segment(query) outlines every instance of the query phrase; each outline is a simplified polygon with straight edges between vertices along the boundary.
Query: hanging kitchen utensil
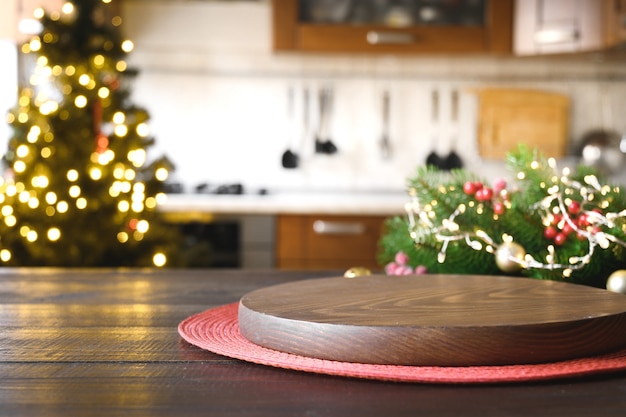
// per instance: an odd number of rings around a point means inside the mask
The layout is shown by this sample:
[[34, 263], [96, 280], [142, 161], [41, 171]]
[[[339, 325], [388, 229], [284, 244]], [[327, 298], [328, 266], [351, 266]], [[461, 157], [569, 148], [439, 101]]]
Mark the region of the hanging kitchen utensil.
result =
[[317, 136], [315, 142], [315, 153], [332, 154], [336, 153], [338, 149], [334, 143], [325, 135], [329, 135], [328, 131], [330, 123], [329, 119], [332, 113], [332, 105], [333, 93], [330, 88], [321, 88], [318, 93], [319, 115], [319, 123]]
[[452, 91], [451, 100], [451, 119], [453, 126], [454, 131], [454, 135], [451, 142], [451, 150], [446, 158], [445, 163], [445, 170], [459, 169], [463, 167], [463, 162], [461, 158], [456, 151], [456, 143], [458, 135], [458, 124], [459, 102], [459, 95], [456, 89]]
[[383, 91], [382, 104], [382, 132], [380, 144], [381, 150], [381, 154], [383, 159], [389, 159], [391, 155], [391, 147], [389, 135], [389, 129], [390, 107], [390, 94], [388, 90]]
[[288, 148], [282, 155], [282, 167], [288, 169], [297, 168], [299, 162], [299, 158], [297, 153], [292, 150], [293, 142], [293, 135], [291, 131], [292, 124], [293, 120], [294, 106], [294, 91], [293, 87], [289, 87], [288, 91], [287, 114], [289, 122], [289, 141]]
[[[438, 129], [439, 109], [439, 93], [437, 89], [432, 91], [431, 98], [431, 124], [434, 129]], [[426, 165], [441, 169], [443, 165], [443, 161], [442, 159], [435, 150], [437, 143], [437, 137], [436, 133], [434, 133], [432, 149], [430, 153], [427, 156], [426, 161]]]

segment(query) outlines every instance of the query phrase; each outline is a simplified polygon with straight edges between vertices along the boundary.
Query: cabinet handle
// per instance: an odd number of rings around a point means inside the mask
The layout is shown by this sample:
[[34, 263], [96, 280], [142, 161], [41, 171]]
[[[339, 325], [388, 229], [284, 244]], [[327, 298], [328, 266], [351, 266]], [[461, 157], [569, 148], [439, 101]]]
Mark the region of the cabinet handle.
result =
[[369, 31], [366, 35], [366, 39], [368, 43], [373, 45], [384, 44], [410, 44], [415, 42], [415, 38], [412, 34], [399, 32], [391, 32]]
[[347, 222], [336, 222], [330, 221], [316, 220], [313, 224], [313, 229], [315, 233], [322, 235], [328, 235], [332, 234], [337, 235], [341, 234], [344, 235], [356, 235], [363, 234], [366, 229], [365, 225], [361, 223]]

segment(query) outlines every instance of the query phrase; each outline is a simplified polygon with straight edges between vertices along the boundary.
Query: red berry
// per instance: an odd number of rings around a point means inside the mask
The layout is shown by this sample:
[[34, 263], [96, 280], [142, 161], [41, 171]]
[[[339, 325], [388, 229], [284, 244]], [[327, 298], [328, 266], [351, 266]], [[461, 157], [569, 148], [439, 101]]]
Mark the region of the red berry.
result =
[[557, 234], [554, 239], [555, 244], [560, 246], [560, 245], [564, 244], [567, 239], [567, 235], [564, 233], [557, 233]]
[[477, 189], [476, 184], [473, 182], [468, 181], [464, 183], [463, 188], [464, 193], [469, 195], [473, 195], [476, 193]]
[[500, 215], [502, 215], [505, 211], [505, 207], [503, 203], [501, 202], [495, 202], [493, 206], [494, 213]]
[[478, 191], [478, 189], [482, 189], [484, 187], [483, 183], [482, 183], [478, 181], [476, 181], [475, 183], [474, 181], [474, 185]]
[[573, 215], [577, 215], [579, 212], [580, 214], [581, 206], [580, 202], [574, 200], [568, 205], [567, 209], [569, 213]]
[[584, 228], [589, 225], [589, 219], [587, 214], [585, 213], [581, 213], [576, 220], [577, 224], [580, 228]]
[[557, 229], [553, 226], [549, 226], [544, 229], [544, 237], [551, 240], [555, 238], [558, 233]]
[[562, 228], [561, 227], [561, 232], [567, 235], [571, 234], [574, 230], [572, 226], [571, 226], [569, 222], [564, 222], [564, 224]]
[[477, 200], [482, 201], [488, 201], [492, 199], [493, 197], [493, 191], [491, 188], [487, 187], [483, 187], [476, 192], [475, 196]]

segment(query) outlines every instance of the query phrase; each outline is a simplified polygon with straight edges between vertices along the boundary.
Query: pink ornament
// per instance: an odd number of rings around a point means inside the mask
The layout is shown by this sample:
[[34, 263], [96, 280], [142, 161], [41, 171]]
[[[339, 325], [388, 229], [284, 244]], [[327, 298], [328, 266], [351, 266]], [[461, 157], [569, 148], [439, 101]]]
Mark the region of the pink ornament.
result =
[[396, 271], [399, 266], [395, 262], [391, 262], [387, 264], [386, 264], [384, 268], [386, 275], [396, 275]]
[[493, 191], [497, 194], [499, 193], [506, 188], [507, 184], [506, 180], [505, 180], [501, 178], [500, 179], [496, 179], [493, 183]]
[[415, 274], [420, 275], [429, 273], [426, 267], [427, 266], [422, 265], [418, 265], [415, 269]]
[[399, 265], [405, 265], [408, 263], [409, 259], [408, 255], [402, 251], [399, 251], [395, 256], [395, 262]]

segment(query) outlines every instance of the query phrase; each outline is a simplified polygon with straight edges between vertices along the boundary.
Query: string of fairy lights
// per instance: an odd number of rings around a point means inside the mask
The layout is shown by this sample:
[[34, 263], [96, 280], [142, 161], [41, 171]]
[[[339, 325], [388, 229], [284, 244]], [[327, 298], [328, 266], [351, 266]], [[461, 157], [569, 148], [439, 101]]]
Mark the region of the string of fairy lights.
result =
[[[90, 156], [87, 170], [71, 166], [65, 173], [62, 184], [57, 183], [63, 175], [51, 172], [44, 162], [33, 169], [36, 162], [54, 159], [58, 137], [47, 121], [50, 116], [57, 115], [63, 120], [69, 120], [72, 114], [63, 107], [69, 104], [79, 110], [88, 108], [101, 109], [112, 105], [112, 93], [120, 86], [115, 74], [125, 72], [128, 64], [122, 59], [114, 60], [100, 53], [90, 57], [88, 64], [67, 65], [53, 64], [42, 52], [43, 45], [55, 41], [55, 33], [44, 32], [33, 36], [22, 47], [22, 53], [36, 55], [35, 67], [29, 80], [30, 87], [21, 89], [16, 112], [7, 114], [7, 122], [20, 128], [29, 125], [24, 142], [15, 147], [12, 165], [0, 180], [0, 211], [4, 225], [8, 228], [19, 227], [19, 234], [26, 243], [34, 244], [42, 238], [54, 243], [65, 238], [60, 226], [46, 226], [45, 230], [21, 220], [17, 205], [21, 204], [33, 211], [40, 210], [44, 216], [71, 215], [71, 210], [85, 210], [92, 204], [79, 185], [83, 176], [87, 176], [93, 181], [109, 181], [108, 195], [117, 201], [117, 210], [126, 220], [117, 233], [117, 239], [122, 245], [130, 240], [141, 241], [150, 228], [150, 223], [141, 216], [147, 210], [153, 210], [165, 200], [165, 194], [147, 195], [145, 182], [136, 174], [147, 162], [146, 150], [140, 147], [128, 150], [126, 155], [117, 155], [109, 141], [123, 140], [132, 132], [140, 138], [147, 138], [151, 130], [146, 122], [123, 111], [114, 111], [111, 120], [102, 119], [94, 129], [94, 149]], [[49, 14], [51, 20], [72, 19], [75, 12], [74, 5], [67, 1], [59, 11]], [[154, 169], [154, 179], [163, 182], [168, 178], [169, 172], [166, 166]], [[157, 251], [153, 257], [153, 264], [160, 267], [166, 265], [167, 259], [164, 253]], [[8, 247], [0, 247], [0, 262], [11, 261], [13, 251]], [[121, 43], [122, 52], [129, 53], [134, 49], [132, 41], [126, 40]], [[43, 8], [34, 10], [34, 18], [40, 20], [47, 16]], [[116, 27], [121, 23], [121, 18], [115, 15], [112, 22]], [[93, 118], [102, 117], [102, 111]], [[106, 74], [99, 78], [98, 73]], [[111, 0], [102, 0], [104, 4]]]
[[[615, 212], [602, 212], [610, 208], [610, 203], [605, 197], [612, 191], [618, 191], [607, 185], [602, 185], [594, 174], [585, 176], [582, 183], [571, 179], [569, 169], [565, 167], [559, 175], [555, 159], [549, 157], [547, 161], [549, 168], [553, 170], [552, 184], [541, 184], [548, 194], [532, 208], [540, 213], [542, 222], [546, 229], [565, 230], [576, 235], [580, 239], [587, 242], [586, 252], [569, 258], [567, 263], [557, 263], [555, 255], [555, 244], [548, 244], [545, 259], [541, 260], [526, 252], [522, 246], [515, 242], [514, 236], [504, 233], [500, 237], [500, 242], [483, 230], [463, 230], [456, 219], [470, 208], [474, 209], [477, 214], [493, 213], [494, 221], [498, 220], [499, 215], [484, 209], [484, 203], [470, 198], [466, 203], [462, 203], [447, 217], [439, 220], [434, 208], [438, 202], [433, 201], [422, 205], [415, 192], [411, 192], [411, 200], [406, 206], [409, 222], [409, 234], [416, 244], [424, 228], [442, 244], [437, 259], [439, 263], [445, 262], [447, 251], [452, 242], [461, 241], [471, 248], [478, 251], [484, 250], [495, 255], [498, 267], [505, 272], [514, 272], [524, 269], [536, 269], [561, 270], [564, 277], [570, 276], [572, 272], [587, 266], [597, 248], [608, 249], [612, 243], [626, 247], [626, 242], [603, 230], [616, 227], [616, 220], [626, 217], [626, 210]], [[506, 207], [510, 208], [507, 189], [502, 189], [500, 195]], [[539, 161], [532, 161], [531, 169], [543, 168]], [[517, 175], [518, 180], [523, 180], [526, 174], [520, 170]], [[441, 187], [439, 191], [443, 193], [456, 190]]]

